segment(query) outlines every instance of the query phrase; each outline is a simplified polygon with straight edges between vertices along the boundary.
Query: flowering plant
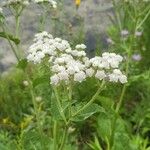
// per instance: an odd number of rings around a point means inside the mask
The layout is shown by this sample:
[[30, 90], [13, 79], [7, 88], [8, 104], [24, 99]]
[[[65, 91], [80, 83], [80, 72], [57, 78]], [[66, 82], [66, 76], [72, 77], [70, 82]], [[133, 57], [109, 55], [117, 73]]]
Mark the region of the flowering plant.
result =
[[[99, 8], [95, 11], [97, 5], [100, 1], [86, 1], [76, 0], [72, 1], [72, 7], [77, 8], [71, 15], [71, 2], [54, 0], [5, 0], [0, 11], [0, 24], [1, 28], [0, 37], [5, 38], [16, 57], [18, 62], [16, 68], [8, 73], [0, 76], [0, 107], [1, 111], [0, 124], [2, 128], [0, 132], [0, 149], [15, 150], [78, 150], [140, 150], [149, 150], [148, 134], [150, 130], [149, 125], [149, 118], [150, 114], [148, 101], [150, 97], [149, 93], [150, 89], [149, 52], [149, 24], [148, 19], [150, 12], [148, 0], [112, 0], [109, 6], [102, 5], [103, 9]], [[84, 23], [88, 20], [82, 18], [85, 14], [82, 6], [86, 8], [88, 19], [97, 12], [112, 8], [112, 3], [114, 12], [109, 15], [112, 24], [108, 29], [106, 43], [109, 50], [99, 51], [105, 42], [105, 34], [102, 45], [97, 41], [100, 33], [88, 33], [89, 27]], [[36, 8], [39, 13], [34, 22], [39, 22], [33, 43], [29, 48], [27, 58], [24, 51], [20, 54], [20, 50], [25, 50], [24, 43], [31, 42], [30, 38], [26, 41], [22, 41], [22, 31], [21, 25], [23, 10], [26, 14], [28, 10]], [[6, 10], [9, 10], [14, 18], [14, 26], [12, 26], [7, 17]], [[94, 24], [94, 31], [98, 32], [100, 25]], [[61, 36], [68, 40], [57, 38]], [[54, 36], [44, 30], [50, 31]], [[78, 9], [82, 1], [82, 5], [78, 11]], [[30, 6], [25, 12], [26, 6]], [[31, 30], [37, 26], [32, 26]], [[69, 12], [67, 7], [65, 5], [69, 6]], [[87, 42], [87, 46], [83, 44]], [[121, 107], [125, 103], [125, 107]], [[33, 8], [30, 4], [34, 5]]]
[[[88, 118], [94, 114], [98, 112], [105, 112], [105, 109], [101, 107], [94, 102], [99, 95], [101, 91], [105, 88], [108, 82], [120, 82], [123, 84], [127, 82], [127, 77], [119, 69], [119, 64], [123, 61], [123, 57], [114, 53], [110, 53], [106, 52], [101, 55], [103, 56], [96, 56], [93, 58], [89, 59], [86, 55], [85, 51], [86, 47], [84, 44], [79, 44], [75, 46], [75, 49], [72, 49], [68, 41], [64, 40], [60, 38], [53, 38], [53, 36], [45, 31], [35, 35], [34, 42], [29, 48], [29, 53], [26, 60], [33, 62], [34, 64], [38, 64], [46, 61], [49, 63], [50, 71], [50, 83], [53, 89], [54, 97], [52, 93], [51, 101], [56, 105], [56, 110], [52, 110], [52, 117], [54, 120], [54, 127], [53, 129], [56, 134], [57, 130], [56, 126], [62, 121], [58, 121], [58, 118], [64, 122], [64, 128], [66, 128], [64, 134], [66, 136], [68, 128], [72, 123], [72, 121], [80, 120], [84, 120]], [[94, 95], [88, 101], [83, 104], [82, 102], [73, 102], [74, 89], [77, 83], [81, 84], [85, 81], [90, 79], [90, 78], [94, 79], [98, 84], [98, 88]], [[59, 148], [60, 149], [64, 148], [65, 139], [62, 139], [61, 143], [57, 143], [57, 137], [54, 136], [53, 147], [55, 149]], [[55, 111], [58, 110], [59, 115], [55, 116], [53, 111]], [[67, 100], [63, 100], [64, 95], [66, 97], [63, 93], [67, 94]]]

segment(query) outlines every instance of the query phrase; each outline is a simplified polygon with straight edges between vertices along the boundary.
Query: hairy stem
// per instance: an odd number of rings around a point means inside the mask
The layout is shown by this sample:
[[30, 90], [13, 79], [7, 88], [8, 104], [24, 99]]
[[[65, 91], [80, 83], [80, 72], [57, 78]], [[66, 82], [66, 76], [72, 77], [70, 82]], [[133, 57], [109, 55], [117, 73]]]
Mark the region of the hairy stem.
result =
[[15, 56], [18, 62], [19, 62], [20, 58], [17, 53], [16, 50], [11, 42], [10, 38], [9, 37], [5, 31], [5, 29], [3, 25], [2, 26], [3, 32], [4, 32], [6, 33], [6, 37], [9, 44], [11, 48], [11, 49]]
[[58, 124], [56, 120], [54, 121], [53, 134], [53, 138], [54, 140], [53, 145], [53, 149], [56, 150], [57, 150], [57, 130]]
[[36, 122], [37, 120], [37, 125], [41, 140], [41, 145], [45, 150], [45, 144], [43, 143], [45, 143], [43, 138], [44, 136], [41, 123], [40, 122], [40, 115], [38, 110], [38, 106], [36, 101], [35, 98], [32, 84], [27, 74], [27, 80], [29, 84], [29, 88], [32, 100], [33, 106], [35, 112]]
[[62, 139], [61, 144], [59, 150], [63, 150], [64, 145], [66, 140], [67, 132], [67, 127], [65, 127], [65, 128]]
[[101, 84], [101, 85], [98, 89], [97, 91], [93, 96], [89, 102], [80, 109], [74, 114], [71, 116], [73, 117], [77, 115], [84, 110], [90, 106], [95, 100], [100, 93], [103, 89], [105, 83], [104, 80]]
[[69, 118], [72, 114], [71, 104], [72, 98], [72, 86], [70, 82], [69, 88], [69, 92], [68, 96], [69, 102]]
[[65, 123], [67, 123], [67, 121], [65, 115], [63, 111], [63, 109], [61, 105], [60, 98], [59, 100], [59, 95], [56, 87], [54, 87], [54, 91], [57, 103], [59, 111], [60, 114]]

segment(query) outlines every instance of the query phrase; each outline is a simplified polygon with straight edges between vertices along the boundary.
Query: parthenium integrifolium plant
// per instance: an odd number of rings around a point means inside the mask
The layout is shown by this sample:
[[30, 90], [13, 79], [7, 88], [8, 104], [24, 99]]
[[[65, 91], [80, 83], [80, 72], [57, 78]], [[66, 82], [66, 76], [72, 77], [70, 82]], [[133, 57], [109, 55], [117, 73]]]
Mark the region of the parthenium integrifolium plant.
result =
[[[123, 61], [123, 57], [119, 55], [114, 53], [110, 53], [106, 52], [101, 55], [103, 56], [96, 56], [90, 59], [86, 55], [85, 51], [86, 47], [84, 44], [80, 44], [76, 45], [74, 49], [72, 49], [68, 41], [64, 40], [60, 38], [55, 38], [50, 34], [45, 31], [35, 35], [34, 42], [29, 48], [27, 60], [34, 63], [34, 64], [38, 64], [46, 61], [49, 65], [51, 74], [50, 75], [50, 83], [53, 89], [56, 100], [57, 106], [59, 110], [60, 115], [65, 123], [65, 128], [68, 127], [72, 120], [72, 118], [77, 116], [90, 107], [101, 91], [103, 89], [106, 82], [119, 82], [123, 84], [127, 82], [127, 77], [123, 74], [119, 68], [119, 64]], [[81, 83], [78, 86], [84, 81], [90, 78], [95, 78], [98, 82], [99, 88], [90, 100], [81, 107], [74, 109], [74, 106], [72, 106], [74, 85], [77, 83]], [[63, 87], [67, 92], [69, 105], [67, 106], [68, 114], [66, 112], [66, 107], [64, 110], [64, 104], [62, 98], [63, 92], [60, 87]], [[57, 133], [55, 130], [58, 119], [54, 120], [54, 133]], [[56, 140], [56, 135], [54, 134], [54, 147], [57, 147]], [[63, 147], [65, 140], [62, 140], [60, 146]], [[94, 114], [92, 111], [90, 114]], [[67, 130], [63, 131], [67, 133]], [[66, 135], [66, 133], [63, 134]], [[91, 110], [94, 111], [96, 110]]]

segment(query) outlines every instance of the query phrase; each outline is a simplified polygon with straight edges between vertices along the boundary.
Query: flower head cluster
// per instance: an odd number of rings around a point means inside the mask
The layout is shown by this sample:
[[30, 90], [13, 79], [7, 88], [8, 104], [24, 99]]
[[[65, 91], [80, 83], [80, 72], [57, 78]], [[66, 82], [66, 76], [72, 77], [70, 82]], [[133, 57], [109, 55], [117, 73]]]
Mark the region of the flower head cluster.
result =
[[8, 0], [2, 4], [5, 6], [9, 6], [19, 4], [24, 6], [28, 6], [29, 4], [29, 0]]
[[[87, 76], [91, 77], [93, 76], [98, 79], [101, 80], [105, 79], [110, 81], [112, 82], [116, 82], [120, 81], [122, 83], [126, 83], [127, 81], [127, 77], [121, 73], [121, 71], [118, 69], [117, 68], [119, 67], [120, 62], [122, 62], [123, 58], [121, 56], [114, 53], [110, 53], [106, 52], [102, 54], [102, 57], [97, 56], [93, 58], [90, 59], [86, 66], [87, 66], [86, 72]], [[120, 71], [118, 76], [118, 74], [117, 74], [115, 70], [117, 69], [119, 71]], [[113, 78], [114, 75], [117, 78]]]
[[33, 0], [33, 2], [38, 3], [49, 2], [53, 8], [57, 8], [57, 2], [53, 0]]
[[89, 77], [93, 77], [100, 80], [108, 80], [111, 82], [117, 82], [126, 83], [128, 78], [124, 75], [122, 73], [118, 68], [120, 63], [123, 59], [121, 56], [114, 53], [108, 53], [106, 52], [102, 54], [102, 57], [95, 56], [95, 57], [90, 59], [86, 57], [86, 52], [85, 54], [84, 49], [87, 47], [83, 44], [75, 45], [75, 49], [72, 49], [68, 41], [60, 39], [61, 38], [55, 38], [50, 34], [44, 31], [35, 35], [34, 44], [30, 46], [29, 50], [28, 61], [31, 61], [35, 63], [40, 63], [45, 56], [48, 56], [50, 65], [51, 67], [52, 74], [53, 74], [50, 79], [52, 85], [58, 85], [61, 83], [69, 83], [70, 81], [81, 82], [85, 80], [85, 79]]

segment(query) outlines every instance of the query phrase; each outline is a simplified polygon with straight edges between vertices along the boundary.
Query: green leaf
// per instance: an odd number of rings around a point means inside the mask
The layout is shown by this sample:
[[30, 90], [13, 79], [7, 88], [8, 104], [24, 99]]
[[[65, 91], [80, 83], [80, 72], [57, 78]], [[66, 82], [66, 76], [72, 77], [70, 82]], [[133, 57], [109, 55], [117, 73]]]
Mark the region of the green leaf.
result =
[[[85, 120], [94, 114], [100, 112], [105, 112], [104, 108], [100, 106], [97, 104], [94, 103], [92, 104], [87, 108], [82, 111], [76, 116], [71, 119], [71, 120], [76, 121], [81, 121]], [[86, 103], [80, 103], [78, 104], [73, 107], [73, 113], [74, 111], [73, 115], [74, 114], [83, 107]]]
[[4, 19], [5, 19], [4, 15], [0, 13], [0, 24], [3, 24], [4, 23]]
[[28, 64], [27, 59], [22, 59], [18, 62], [17, 67], [18, 68], [24, 70], [26, 69], [24, 68], [26, 68]]
[[132, 82], [136, 82], [142, 80], [140, 79], [148, 80], [150, 76], [150, 71], [148, 70], [149, 71], [145, 71], [145, 72], [138, 75], [132, 75], [129, 79], [129, 83], [127, 83], [128, 87]]
[[112, 148], [112, 150], [139, 150], [135, 147], [133, 147], [135, 146], [131, 144], [131, 140], [127, 133], [122, 133], [116, 132], [115, 135], [114, 140], [114, 144]]
[[114, 102], [111, 98], [103, 96], [99, 96], [98, 99], [102, 106], [106, 109], [111, 109], [113, 107], [114, 103]]
[[131, 142], [131, 138], [129, 136], [128, 132], [126, 128], [125, 122], [120, 118], [118, 118], [116, 124], [115, 132], [114, 137], [114, 143], [112, 149], [113, 150], [137, 150], [133, 144]]
[[44, 75], [42, 76], [37, 78], [33, 80], [33, 87], [35, 88], [37, 86], [41, 84], [48, 83], [49, 83], [49, 75]]
[[55, 97], [54, 93], [52, 93], [51, 100], [51, 113], [53, 118], [57, 120], [60, 120], [62, 118], [60, 114], [59, 107], [58, 109], [57, 101]]
[[0, 37], [2, 37], [12, 41], [17, 45], [20, 43], [20, 40], [12, 35], [5, 32], [0, 32]]
[[106, 138], [109, 139], [111, 135], [111, 119], [109, 115], [105, 113], [100, 113], [100, 114], [97, 119], [98, 119], [97, 126], [97, 130], [99, 137], [100, 137], [104, 140], [106, 140]]
[[94, 142], [90, 141], [92, 142], [86, 144], [90, 145], [88, 146], [94, 150], [102, 150], [102, 148], [97, 137], [95, 135], [94, 137]]

